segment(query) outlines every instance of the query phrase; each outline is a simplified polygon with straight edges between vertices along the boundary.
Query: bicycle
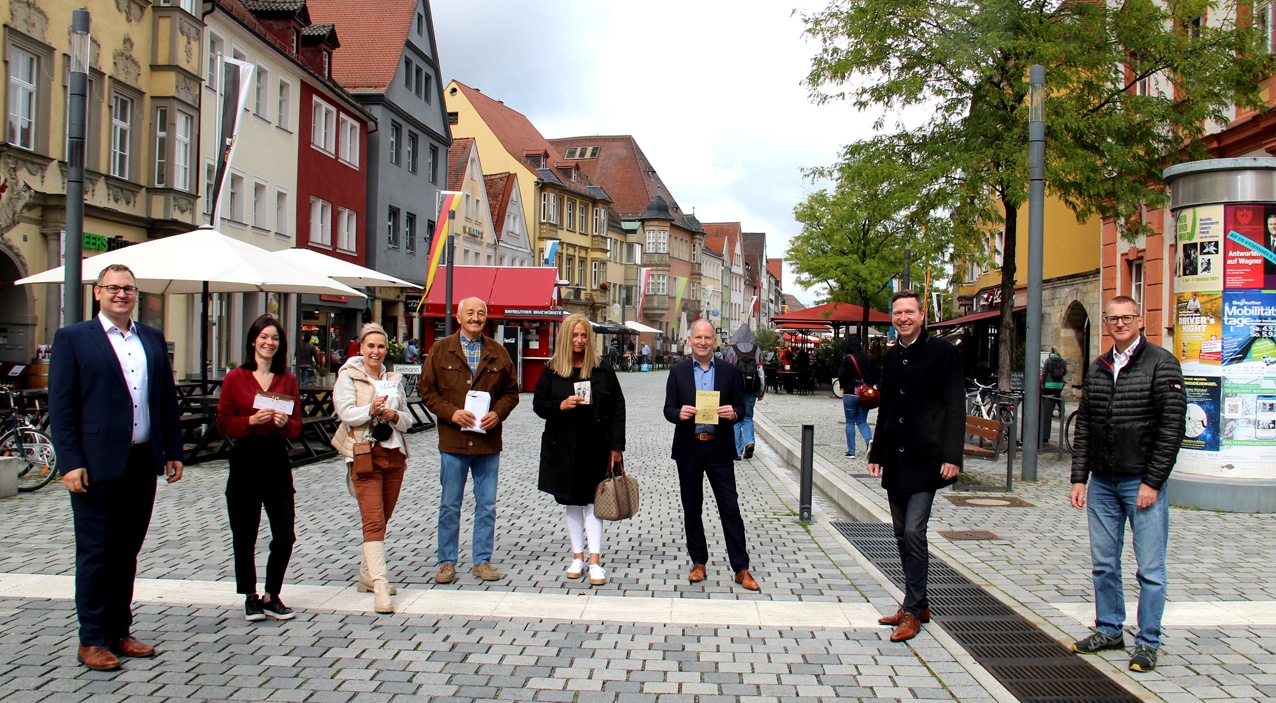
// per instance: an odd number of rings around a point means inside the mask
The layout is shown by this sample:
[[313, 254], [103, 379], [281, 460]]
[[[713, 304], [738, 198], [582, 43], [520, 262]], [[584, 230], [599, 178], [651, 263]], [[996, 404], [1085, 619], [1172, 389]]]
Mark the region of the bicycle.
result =
[[[7, 404], [8, 412], [0, 421], [0, 456], [24, 459], [25, 464], [18, 473], [18, 491], [23, 492], [32, 492], [50, 483], [57, 474], [57, 458], [52, 439], [45, 433], [39, 430], [18, 407], [18, 394], [8, 387], [0, 387], [0, 396]], [[41, 416], [38, 399], [36, 405], [36, 417]]]
[[[1062, 440], [1064, 444], [1064, 449], [1070, 454], [1072, 454], [1076, 422], [1079, 411], [1080, 397], [1078, 397], [1077, 403], [1078, 407], [1071, 412], [1066, 419], [1064, 427], [1064, 434]], [[1083, 386], [1077, 385], [1071, 387], [1081, 392]]]
[[968, 391], [966, 395], [966, 410], [967, 414], [985, 419], [998, 419], [993, 396], [996, 391], [996, 385], [985, 385], [976, 380], [971, 380], [975, 388]]

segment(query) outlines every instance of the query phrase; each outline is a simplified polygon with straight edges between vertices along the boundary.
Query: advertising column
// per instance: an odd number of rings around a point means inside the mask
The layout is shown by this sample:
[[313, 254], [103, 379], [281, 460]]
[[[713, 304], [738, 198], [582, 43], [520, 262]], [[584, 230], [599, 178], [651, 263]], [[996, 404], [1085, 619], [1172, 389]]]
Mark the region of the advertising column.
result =
[[[1188, 163], [1168, 169], [1165, 175], [1173, 190], [1176, 265], [1173, 351], [1183, 366], [1188, 405], [1186, 426], [1177, 465], [1171, 478], [1170, 493], [1172, 503], [1202, 508], [1262, 512], [1276, 511], [1276, 201], [1276, 192], [1264, 194], [1263, 183], [1272, 188], [1276, 159], [1233, 159]], [[1255, 202], [1257, 193], [1269, 202]]]

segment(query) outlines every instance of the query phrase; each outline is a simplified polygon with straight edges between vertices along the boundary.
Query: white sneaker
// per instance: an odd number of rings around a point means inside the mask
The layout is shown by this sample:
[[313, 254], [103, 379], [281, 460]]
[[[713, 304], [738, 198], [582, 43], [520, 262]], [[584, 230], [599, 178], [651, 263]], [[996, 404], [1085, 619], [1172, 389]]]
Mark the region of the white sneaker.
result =
[[582, 577], [585, 567], [585, 562], [581, 559], [574, 559], [566, 573], [566, 578], [571, 579], [578, 579]]
[[592, 585], [604, 585], [607, 579], [605, 570], [599, 564], [591, 564], [589, 567], [589, 580]]

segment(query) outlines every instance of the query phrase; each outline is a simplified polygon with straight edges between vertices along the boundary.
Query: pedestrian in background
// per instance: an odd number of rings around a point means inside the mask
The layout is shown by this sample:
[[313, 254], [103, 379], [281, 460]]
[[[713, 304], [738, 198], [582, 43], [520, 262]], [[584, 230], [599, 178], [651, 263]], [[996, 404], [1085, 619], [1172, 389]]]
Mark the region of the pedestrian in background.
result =
[[[245, 595], [245, 618], [250, 621], [262, 621], [268, 616], [285, 621], [295, 616], [279, 597], [295, 540], [295, 493], [287, 443], [300, 435], [302, 422], [296, 377], [287, 370], [287, 342], [281, 324], [269, 314], [258, 317], [248, 329], [245, 353], [241, 364], [226, 374], [220, 394], [216, 422], [219, 433], [235, 442], [230, 452], [226, 496], [232, 544], [237, 593]], [[269, 522], [271, 534], [263, 597], [257, 596], [256, 545], [263, 508]], [[292, 400], [292, 411], [255, 407], [258, 397], [267, 394]]]
[[[494, 551], [497, 489], [503, 424], [520, 400], [516, 369], [504, 346], [486, 335], [487, 303], [472, 296], [459, 302], [456, 309], [457, 333], [435, 342], [419, 376], [419, 397], [438, 419], [441, 493], [438, 516], [438, 567], [435, 583], [451, 583], [455, 578], [459, 547], [461, 505], [468, 476], [473, 475], [474, 513], [471, 574], [484, 581], [500, 580], [501, 574], [490, 564]], [[487, 411], [477, 415], [467, 409], [467, 402], [486, 403]], [[473, 394], [485, 394], [486, 398], [476, 398]]]
[[1142, 335], [1143, 321], [1138, 302], [1127, 296], [1116, 296], [1105, 306], [1103, 323], [1115, 346], [1095, 360], [1085, 375], [1073, 442], [1070, 502], [1076, 509], [1086, 509], [1089, 528], [1096, 616], [1094, 634], [1073, 644], [1073, 651], [1087, 653], [1124, 648], [1123, 631], [1125, 616], [1121, 561], [1126, 523], [1131, 526], [1139, 587], [1137, 615], [1138, 631], [1129, 669], [1144, 672], [1155, 670], [1161, 641], [1161, 623], [1166, 598], [1169, 509], [1164, 486], [1176, 462], [1186, 423], [1186, 400], [1181, 367], [1171, 352], [1152, 344]]
[[856, 392], [857, 387], [861, 384], [876, 386], [880, 381], [880, 373], [876, 363], [869, 355], [863, 352], [859, 338], [851, 335], [846, 342], [846, 353], [841, 362], [838, 374], [839, 384], [843, 394], [843, 403], [847, 449], [846, 456], [852, 459], [856, 458], [856, 429], [865, 441], [866, 454], [872, 440], [872, 431], [867, 421], [869, 409], [862, 404]]
[[753, 416], [756, 402], [764, 397], [766, 387], [762, 353], [748, 324], [742, 324], [730, 338], [723, 354], [725, 361], [735, 365], [740, 376], [744, 395], [744, 413], [740, 421], [734, 424], [734, 431], [737, 459], [752, 459], [755, 447], [755, 440]]
[[905, 580], [905, 598], [896, 614], [879, 619], [879, 623], [896, 627], [890, 638], [895, 643], [916, 637], [922, 624], [929, 621], [928, 582], [929, 560], [927, 530], [936, 491], [955, 482], [963, 463], [965, 418], [963, 373], [959, 354], [953, 345], [928, 334], [923, 327], [924, 317], [919, 296], [911, 291], [900, 291], [891, 298], [892, 323], [898, 334], [897, 343], [886, 352], [882, 369], [877, 436], [868, 449], [868, 471], [871, 477], [881, 476], [886, 491]]
[[588, 542], [588, 574], [591, 585], [604, 585], [608, 576], [600, 563], [603, 544], [603, 523], [594, 513], [594, 496], [607, 471], [623, 463], [626, 414], [624, 395], [613, 368], [607, 362], [600, 365], [589, 320], [585, 315], [573, 314], [561, 325], [552, 358], [538, 380], [533, 399], [533, 411], [547, 422], [542, 436], [538, 489], [554, 496], [557, 503], [564, 506], [573, 559], [566, 572], [567, 579], [580, 579], [585, 570], [584, 549]]
[[177, 394], [164, 336], [159, 330], [131, 320], [140, 293], [130, 268], [117, 263], [102, 269], [92, 289], [101, 309], [95, 318], [57, 330], [50, 364], [49, 415], [62, 481], [70, 494], [76, 550], [75, 601], [79, 627], [78, 660], [91, 670], [119, 670], [119, 657], [155, 657], [156, 649], [132, 636], [132, 602], [138, 555], [145, 540], [154, 504], [157, 475], [166, 475], [170, 485], [183, 476], [183, 450]]
[[[715, 330], [709, 322], [700, 319], [692, 325], [690, 343], [691, 356], [671, 367], [667, 381], [664, 414], [668, 421], [675, 424], [671, 455], [677, 466], [688, 553], [693, 563], [688, 579], [692, 583], [702, 582], [707, 576], [708, 549], [703, 526], [703, 483], [707, 477], [714, 494], [722, 524], [730, 565], [735, 574], [735, 582], [748, 590], [759, 591], [760, 586], [751, 574], [744, 527], [739, 508], [737, 486], [733, 463], [735, 444], [732, 426], [744, 412], [744, 395], [738, 371], [730, 364], [714, 359]], [[698, 391], [716, 391], [719, 405], [713, 409], [714, 423], [696, 421]]]
[[317, 338], [311, 338], [303, 332], [297, 351], [297, 362], [300, 375], [300, 385], [309, 385], [313, 382], [315, 370], [319, 359], [317, 345]]
[[[398, 499], [409, 454], [404, 434], [412, 423], [411, 414], [402, 411], [407, 407], [400, 373], [387, 370], [384, 364], [388, 351], [388, 336], [380, 324], [370, 322], [363, 325], [360, 334], [360, 354], [347, 360], [341, 369], [333, 390], [336, 413], [341, 422], [331, 444], [347, 461], [349, 482], [359, 507], [363, 532], [362, 555], [357, 591], [374, 593], [374, 610], [379, 613], [394, 613], [391, 595], [398, 591], [389, 585], [386, 565], [385, 538], [388, 524]], [[354, 470], [354, 443], [372, 440], [371, 471], [362, 474]]]

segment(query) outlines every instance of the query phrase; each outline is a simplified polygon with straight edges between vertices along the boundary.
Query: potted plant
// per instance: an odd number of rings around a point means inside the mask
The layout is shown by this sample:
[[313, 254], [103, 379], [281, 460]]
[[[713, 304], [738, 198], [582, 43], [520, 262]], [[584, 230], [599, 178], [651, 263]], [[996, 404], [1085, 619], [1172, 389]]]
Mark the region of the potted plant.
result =
[[328, 387], [332, 385], [331, 370], [326, 366], [318, 366], [316, 369], [317, 380], [316, 385], [323, 387]]

